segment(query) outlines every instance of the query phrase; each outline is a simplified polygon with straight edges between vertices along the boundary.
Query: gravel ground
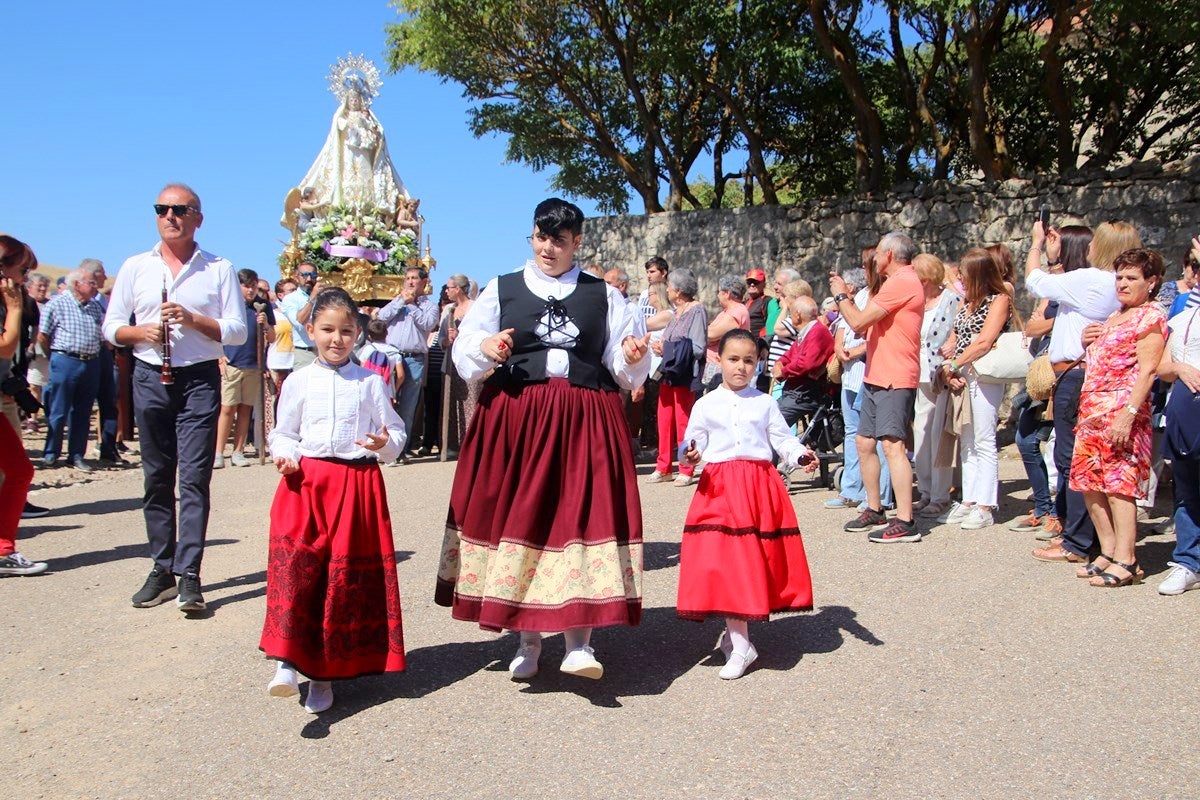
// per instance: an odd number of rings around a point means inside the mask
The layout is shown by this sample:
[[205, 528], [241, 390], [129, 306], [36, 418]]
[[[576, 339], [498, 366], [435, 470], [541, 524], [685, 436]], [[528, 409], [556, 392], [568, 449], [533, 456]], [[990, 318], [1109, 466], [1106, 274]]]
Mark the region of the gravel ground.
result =
[[[1172, 536], [1148, 535], [1138, 549], [1148, 582], [1118, 591], [1090, 588], [1066, 566], [1031, 560], [1032, 538], [998, 526], [976, 532], [936, 526], [921, 544], [873, 545], [840, 529], [849, 514], [822, 509], [829, 491], [799, 483], [793, 494], [811, 562], [817, 608], [750, 628], [761, 658], [742, 681], [720, 682], [712, 649], [720, 626], [679, 621], [673, 610], [681, 524], [692, 489], [642, 484], [646, 539], [645, 618], [640, 628], [599, 630], [592, 641], [607, 671], [598, 683], [559, 675], [561, 636], [546, 640], [542, 673], [529, 685], [510, 682], [505, 669], [516, 642], [452, 620], [431, 598], [453, 465], [427, 461], [385, 471], [396, 534], [409, 660], [408, 672], [335, 684], [337, 704], [319, 718], [265, 692], [272, 669], [256, 648], [264, 611], [267, 512], [278, 478], [270, 467], [228, 468], [213, 475], [214, 506], [203, 576], [210, 614], [189, 620], [171, 605], [137, 610], [128, 602], [149, 568], [140, 507], [141, 469], [103, 471], [80, 483], [65, 470], [40, 472], [33, 500], [56, 513], [21, 526], [21, 550], [52, 565], [43, 576], [2, 580], [0, 750], [9, 754], [0, 793], [4, 798], [253, 798], [481, 797], [828, 798], [1191, 797], [1200, 787], [1191, 753], [1200, 730], [1195, 707], [1198, 592], [1166, 599], [1153, 589], [1171, 554]], [[1028, 509], [1021, 465], [1010, 447], [1002, 461], [1003, 523]]]

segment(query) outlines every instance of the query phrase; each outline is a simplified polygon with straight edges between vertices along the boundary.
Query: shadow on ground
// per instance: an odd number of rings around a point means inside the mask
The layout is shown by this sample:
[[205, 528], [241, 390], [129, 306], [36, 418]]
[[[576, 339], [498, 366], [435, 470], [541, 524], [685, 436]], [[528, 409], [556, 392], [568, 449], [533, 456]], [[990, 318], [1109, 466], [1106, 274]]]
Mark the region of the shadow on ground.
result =
[[[640, 626], [597, 629], [591, 641], [606, 668], [602, 680], [592, 681], [563, 675], [556, 669], [564, 654], [561, 635], [546, 637], [540, 663], [542, 672], [519, 691], [523, 694], [572, 693], [600, 707], [622, 708], [621, 698], [663, 694], [677, 679], [698, 666], [715, 669], [724, 662], [714, 649], [721, 626], [715, 621], [699, 624], [679, 620], [673, 607], [646, 609]], [[517, 635], [510, 633], [490, 641], [441, 644], [413, 650], [407, 654], [407, 671], [336, 683], [337, 701], [332, 709], [303, 726], [301, 737], [317, 739], [327, 737], [334, 726], [362, 711], [397, 699], [422, 697], [452, 686], [480, 671], [493, 672], [495, 681], [508, 681], [507, 664], [516, 648]], [[754, 669], [790, 670], [806, 655], [832, 653], [843, 646], [847, 634], [874, 647], [885, 644], [856, 620], [856, 612], [843, 606], [824, 606], [814, 613], [786, 615], [770, 622], [751, 625], [751, 636], [760, 655]], [[653, 665], [649, 669], [645, 654], [654, 653]]]

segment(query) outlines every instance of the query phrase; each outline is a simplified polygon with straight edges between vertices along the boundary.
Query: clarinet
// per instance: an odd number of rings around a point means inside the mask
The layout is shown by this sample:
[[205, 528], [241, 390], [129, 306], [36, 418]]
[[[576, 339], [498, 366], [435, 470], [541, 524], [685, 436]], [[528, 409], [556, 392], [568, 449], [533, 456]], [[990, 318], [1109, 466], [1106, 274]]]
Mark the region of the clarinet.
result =
[[[174, 385], [174, 379], [171, 364], [171, 351], [170, 326], [164, 319], [161, 323], [162, 338], [161, 355], [162, 362], [160, 383], [164, 385]], [[162, 303], [168, 303], [168, 292], [165, 275], [164, 275], [162, 293]]]

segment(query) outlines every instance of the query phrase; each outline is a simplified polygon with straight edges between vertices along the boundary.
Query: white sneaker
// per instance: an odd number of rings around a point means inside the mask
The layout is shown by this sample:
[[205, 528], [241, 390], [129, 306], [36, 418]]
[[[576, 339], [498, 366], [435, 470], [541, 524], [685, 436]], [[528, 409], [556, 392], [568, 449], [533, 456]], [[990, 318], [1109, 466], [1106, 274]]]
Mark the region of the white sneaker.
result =
[[1178, 595], [1192, 589], [1200, 587], [1200, 573], [1195, 572], [1180, 564], [1173, 562], [1167, 562], [1172, 569], [1165, 579], [1158, 585], [1158, 592], [1162, 595]]
[[672, 481], [672, 477], [669, 473], [658, 471], [657, 470], [646, 477], [645, 482], [648, 483], [664, 483]]
[[589, 646], [585, 645], [567, 653], [560, 666], [560, 671], [571, 675], [593, 679], [600, 679], [603, 674], [603, 666], [594, 656], [594, 650]]
[[297, 673], [294, 669], [279, 663], [274, 676], [268, 685], [269, 696], [280, 697], [292, 697], [299, 694]]
[[971, 507], [969, 512], [966, 517], [962, 520], [960, 527], [965, 530], [973, 530], [980, 529], [991, 526], [994, 522], [992, 512], [985, 507], [976, 505]]
[[675, 477], [673, 482], [675, 486], [686, 487], [695, 484], [698, 480], [695, 475], [685, 475], [681, 473]]
[[331, 682], [310, 680], [308, 695], [304, 706], [306, 711], [315, 714], [328, 710], [333, 704], [333, 695]]
[[251, 465], [251, 463], [243, 453], [239, 452], [234, 452], [231, 457], [232, 466], [237, 467], [247, 467]]
[[943, 524], [958, 524], [965, 520], [972, 510], [970, 506], [966, 506], [958, 502], [954, 502], [947, 511], [937, 517], [936, 522]]
[[518, 649], [515, 656], [509, 664], [509, 670], [513, 680], [523, 681], [532, 679], [539, 671], [538, 663], [541, 651], [541, 645], [539, 641], [537, 644], [522, 644]]
[[757, 658], [757, 650], [751, 645], [748, 651], [744, 653], [733, 652], [730, 656], [726, 664], [719, 672], [719, 677], [724, 680], [734, 680], [742, 677], [750, 666]]
[[215, 455], [213, 463], [213, 469], [223, 469], [225, 466], [225, 459], [223, 455]]

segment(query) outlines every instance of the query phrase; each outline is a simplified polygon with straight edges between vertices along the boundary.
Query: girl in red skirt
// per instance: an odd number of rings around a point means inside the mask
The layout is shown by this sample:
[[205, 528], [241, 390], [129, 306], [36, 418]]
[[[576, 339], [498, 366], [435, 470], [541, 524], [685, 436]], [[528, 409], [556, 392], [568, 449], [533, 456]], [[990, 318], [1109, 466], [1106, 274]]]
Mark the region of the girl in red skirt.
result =
[[811, 579], [795, 512], [781, 478], [772, 464], [773, 451], [789, 464], [816, 468], [812, 453], [791, 434], [773, 398], [752, 387], [758, 358], [757, 342], [750, 332], [736, 329], [722, 337], [718, 351], [723, 380], [721, 386], [696, 402], [685, 433], [682, 457], [694, 465], [704, 456], [707, 462], [686, 518], [681, 548], [677, 611], [681, 618], [702, 620], [710, 616], [724, 616], [727, 624], [718, 644], [728, 661], [718, 675], [726, 680], [740, 678], [758, 656], [747, 635], [749, 620], [767, 620], [772, 612], [808, 610], [812, 608]]
[[282, 476], [272, 507], [267, 579], [267, 610], [260, 646], [267, 656], [280, 662], [268, 689], [272, 696], [290, 697], [298, 693], [297, 672], [311, 678], [305, 709], [316, 714], [333, 705], [332, 680], [405, 669], [400, 600], [391, 525], [379, 463], [397, 459], [407, 438], [403, 424], [391, 405], [391, 393], [377, 374], [351, 362], [350, 355], [359, 332], [357, 305], [343, 289], [329, 288], [317, 294], [306, 328], [317, 349], [317, 362], [294, 372], [282, 387], [276, 425], [268, 438], [274, 463]]

